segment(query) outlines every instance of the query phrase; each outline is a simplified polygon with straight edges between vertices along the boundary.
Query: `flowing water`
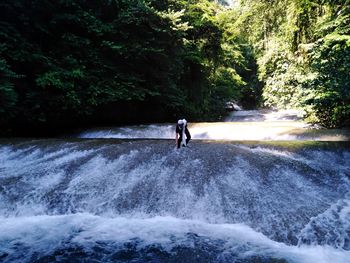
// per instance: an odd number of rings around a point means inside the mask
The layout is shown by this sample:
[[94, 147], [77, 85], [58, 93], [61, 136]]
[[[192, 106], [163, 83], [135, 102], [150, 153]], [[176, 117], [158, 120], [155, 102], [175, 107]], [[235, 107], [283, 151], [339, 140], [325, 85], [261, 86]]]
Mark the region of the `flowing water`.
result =
[[[250, 140], [297, 141], [350, 141], [350, 131], [346, 130], [336, 129], [330, 130], [318, 128], [313, 128], [300, 120], [296, 111], [283, 111], [279, 112], [263, 111], [253, 111], [242, 111], [234, 112], [223, 122], [199, 123], [189, 123], [189, 128], [193, 139], [206, 140], [228, 140], [232, 141], [243, 140]], [[92, 129], [78, 133], [76, 136], [82, 138], [97, 138], [142, 139], [146, 138], [159, 139], [174, 139], [174, 124], [152, 124], [148, 125], [142, 125], [122, 127], [111, 127]]]
[[[228, 262], [320, 262], [350, 263], [350, 142], [343, 140], [325, 142], [320, 140], [256, 141], [245, 141], [225, 140], [227, 130], [223, 130], [221, 140], [192, 140], [188, 148], [176, 149], [174, 140], [151, 139], [141, 132], [139, 137], [136, 131], [143, 131], [141, 126], [108, 129], [113, 131], [127, 129], [129, 139], [106, 138], [106, 130], [83, 132], [76, 138], [42, 139], [6, 139], [0, 140], [0, 262]], [[152, 125], [150, 131], [162, 130], [164, 126]], [[252, 129], [260, 126], [263, 121], [254, 124], [249, 120]], [[236, 123], [218, 123], [209, 125], [232, 125]], [[208, 130], [206, 123], [197, 125]], [[291, 120], [277, 120], [280, 124]]]

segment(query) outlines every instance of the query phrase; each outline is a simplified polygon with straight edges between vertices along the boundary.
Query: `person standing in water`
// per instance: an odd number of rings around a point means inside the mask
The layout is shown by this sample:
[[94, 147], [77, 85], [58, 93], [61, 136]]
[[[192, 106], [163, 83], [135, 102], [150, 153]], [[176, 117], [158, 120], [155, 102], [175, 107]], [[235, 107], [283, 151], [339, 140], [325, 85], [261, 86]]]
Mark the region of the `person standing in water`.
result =
[[[190, 132], [189, 131], [187, 127], [187, 122], [185, 119], [181, 119], [179, 120], [178, 120], [176, 128], [176, 142], [177, 148], [180, 148], [181, 145], [185, 147], [186, 147], [191, 138]], [[186, 135], [186, 140], [185, 138]]]

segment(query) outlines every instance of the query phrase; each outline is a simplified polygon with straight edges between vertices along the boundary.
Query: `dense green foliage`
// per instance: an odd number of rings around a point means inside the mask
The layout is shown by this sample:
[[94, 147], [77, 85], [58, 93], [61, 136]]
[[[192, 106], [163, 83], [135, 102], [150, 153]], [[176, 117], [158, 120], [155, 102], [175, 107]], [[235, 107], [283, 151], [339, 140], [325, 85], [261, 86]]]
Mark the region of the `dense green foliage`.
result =
[[349, 125], [350, 113], [350, 0], [242, 0], [233, 8], [223, 7], [230, 1], [198, 0], [105, 0], [97, 1], [75, 0], [69, 1], [31, 0], [5, 0], [0, 2], [0, 123], [1, 133], [6, 134], [46, 131], [85, 125], [119, 124], [128, 122], [173, 121], [178, 117], [185, 116], [192, 120], [216, 120], [224, 115], [225, 101], [234, 100], [246, 107], [257, 107], [263, 99], [265, 106], [281, 108], [297, 107], [304, 110], [308, 120], [330, 127]]
[[[206, 0], [188, 1], [115, 0], [91, 1], [78, 0], [68, 1], [38, 0], [34, 1], [16, 0], [6, 0], [0, 2], [0, 72], [0, 126], [3, 132], [8, 129], [21, 130], [25, 128], [55, 128], [93, 123], [139, 121], [173, 120], [180, 115], [193, 119], [214, 119], [223, 114], [224, 102], [230, 99], [240, 100], [247, 91], [247, 82], [254, 78], [254, 73], [249, 67], [255, 68], [250, 49], [240, 43], [239, 39], [228, 32], [220, 14], [226, 11], [217, 4]], [[251, 96], [245, 103], [253, 105], [258, 96]]]
[[319, 123], [328, 127], [336, 127], [349, 125], [350, 113], [350, 1], [346, 0], [333, 1], [329, 0], [260, 0], [256, 1], [250, 0], [243, 0], [241, 8], [242, 12], [238, 21], [243, 29], [240, 34], [245, 35], [247, 39], [254, 47], [258, 58], [259, 76], [264, 83], [263, 95], [266, 106], [281, 108], [297, 107], [303, 109], [309, 121]]

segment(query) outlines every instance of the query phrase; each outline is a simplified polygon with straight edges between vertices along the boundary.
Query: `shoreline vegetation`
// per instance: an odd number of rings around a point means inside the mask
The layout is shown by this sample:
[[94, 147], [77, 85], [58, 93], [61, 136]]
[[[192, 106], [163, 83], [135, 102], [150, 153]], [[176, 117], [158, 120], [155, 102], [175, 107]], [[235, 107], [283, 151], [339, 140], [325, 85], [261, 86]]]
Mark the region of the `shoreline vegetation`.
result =
[[265, 107], [303, 109], [306, 121], [330, 128], [346, 127], [350, 124], [350, 0], [241, 0], [229, 9], [223, 1], [195, 0], [191, 1], [179, 0], [158, 1], [154, 0], [52, 1], [40, 0], [36, 1], [4, 0], [0, 5], [0, 136], [51, 136], [84, 127], [160, 122], [171, 122], [183, 116], [194, 121], [215, 121], [223, 119], [226, 113], [225, 106], [228, 101], [235, 101], [246, 109]]

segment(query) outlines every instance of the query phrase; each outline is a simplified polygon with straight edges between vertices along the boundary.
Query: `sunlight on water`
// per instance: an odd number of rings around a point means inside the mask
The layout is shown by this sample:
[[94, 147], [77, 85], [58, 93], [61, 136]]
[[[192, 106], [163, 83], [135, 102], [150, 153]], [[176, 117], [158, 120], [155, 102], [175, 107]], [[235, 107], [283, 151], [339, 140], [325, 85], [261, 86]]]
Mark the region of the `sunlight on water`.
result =
[[[176, 149], [174, 142], [175, 124], [154, 124], [89, 130], [68, 138], [48, 140], [17, 141], [5, 140], [0, 145], [0, 262], [10, 263], [37, 262], [160, 262], [164, 263], [183, 262], [200, 263], [204, 262], [223, 263], [241, 262], [326, 263], [349, 263], [350, 253], [350, 159], [349, 142], [349, 133], [345, 130], [313, 129], [298, 119], [295, 112], [240, 111], [231, 115], [226, 122], [190, 123], [189, 127], [193, 140], [187, 148]], [[129, 140], [106, 140], [98, 138], [116, 138]], [[340, 142], [311, 142], [324, 140]]]
[[[240, 111], [234, 112], [227, 118], [225, 122], [193, 123], [189, 122], [189, 129], [191, 133], [192, 139], [215, 140], [236, 140], [240, 141], [249, 140], [259, 140], [263, 141], [278, 140], [285, 140], [289, 141], [298, 140], [303, 141], [307, 140], [318, 141], [350, 141], [350, 130], [337, 130], [319, 129], [313, 128], [299, 120], [298, 111], [286, 110], [281, 112], [261, 111]], [[144, 139], [175, 139], [175, 124], [152, 124], [150, 125], [144, 125], [121, 127], [115, 127], [85, 131], [77, 135], [79, 138], [97, 138]]]
[[[217, 140], [284, 140], [291, 141], [295, 140], [334, 141], [346, 141], [350, 140], [350, 132], [347, 130], [337, 130], [315, 129], [308, 128], [303, 122], [287, 121], [282, 122], [276, 121], [265, 121], [263, 122], [229, 122], [207, 123], [189, 123], [189, 128], [192, 139]], [[97, 138], [142, 139], [175, 139], [175, 125], [167, 124], [151, 125], [146, 125], [110, 128], [95, 130], [91, 130], [80, 133], [77, 137], [84, 138]]]

